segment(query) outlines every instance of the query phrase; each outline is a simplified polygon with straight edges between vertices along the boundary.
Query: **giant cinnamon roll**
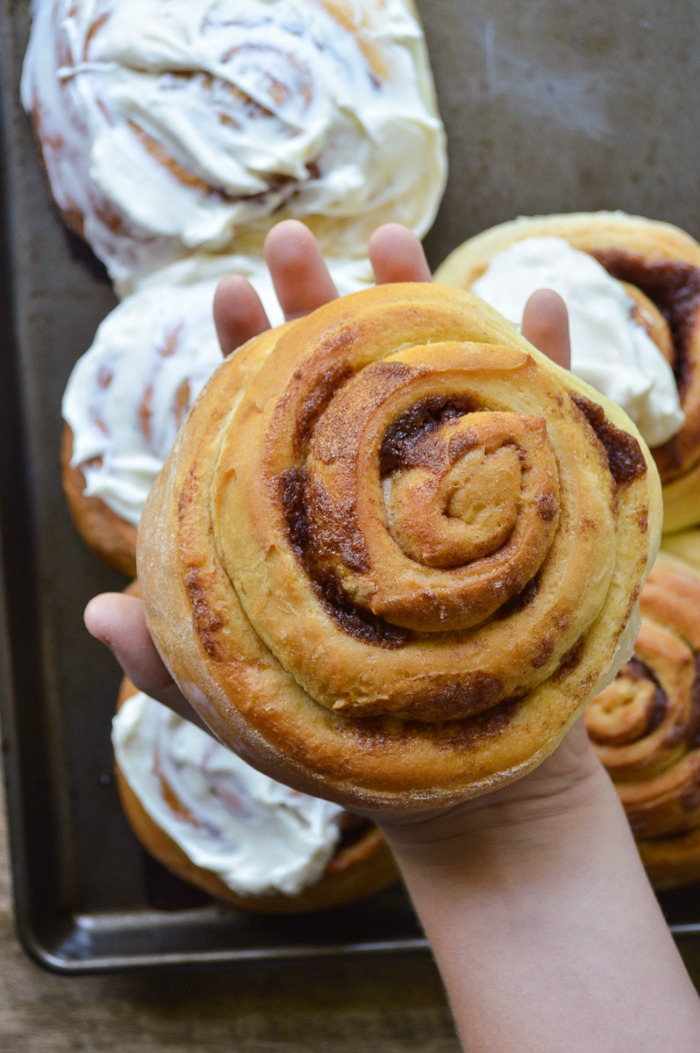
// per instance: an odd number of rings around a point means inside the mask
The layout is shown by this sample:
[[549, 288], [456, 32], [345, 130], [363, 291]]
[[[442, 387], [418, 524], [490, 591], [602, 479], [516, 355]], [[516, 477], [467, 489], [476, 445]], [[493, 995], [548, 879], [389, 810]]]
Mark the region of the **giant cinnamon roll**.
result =
[[124, 682], [112, 730], [119, 794], [132, 829], [143, 847], [169, 870], [213, 896], [247, 910], [272, 913], [294, 913], [336, 907], [368, 896], [395, 882], [399, 875], [388, 847], [376, 826], [326, 801], [308, 797], [261, 775], [201, 730]]
[[426, 283], [373, 288], [335, 301], [307, 317], [253, 339], [219, 368], [198, 401], [147, 501], [139, 533], [138, 568], [149, 629], [179, 687], [220, 738], [268, 775], [349, 806], [427, 808], [486, 791], [528, 772], [553, 750], [587, 700], [629, 655], [636, 632], [636, 599], [659, 540], [660, 494], [653, 461], [624, 413], [539, 354], [502, 318], [470, 294]]
[[665, 553], [660, 553], [641, 594], [641, 627], [632, 659], [586, 709], [586, 725], [596, 751], [612, 778], [624, 806], [652, 883], [659, 889], [700, 880], [700, 572]]
[[[162, 271], [116, 307], [100, 325], [90, 349], [76, 362], [64, 394], [62, 409], [65, 425], [61, 454], [64, 488], [73, 520], [88, 546], [108, 563], [132, 578], [135, 574], [136, 530], [145, 499], [197, 394], [222, 359], [212, 314], [214, 292], [221, 278], [234, 273], [251, 281], [273, 323], [283, 319], [268, 270], [261, 258], [226, 256], [184, 260]], [[329, 269], [340, 293], [358, 289], [371, 281], [371, 268], [366, 260], [335, 260]]]
[[519, 218], [479, 234], [454, 251], [436, 272], [436, 280], [476, 292], [512, 320], [519, 322], [527, 296], [537, 287], [548, 286], [563, 294], [572, 320], [572, 370], [622, 406], [632, 416], [651, 448], [664, 486], [664, 531], [675, 531], [700, 522], [700, 245], [682, 230], [665, 223], [618, 213], [605, 212]]
[[141, 276], [192, 252], [251, 251], [274, 221], [287, 217], [301, 218], [315, 231], [328, 255], [362, 255], [370, 234], [384, 220], [401, 222], [422, 236], [431, 225], [445, 185], [445, 147], [422, 30], [412, 0], [56, 0], [36, 0], [22, 83], [23, 106], [33, 115], [54, 197], [66, 219], [104, 262], [121, 295], [131, 290]]

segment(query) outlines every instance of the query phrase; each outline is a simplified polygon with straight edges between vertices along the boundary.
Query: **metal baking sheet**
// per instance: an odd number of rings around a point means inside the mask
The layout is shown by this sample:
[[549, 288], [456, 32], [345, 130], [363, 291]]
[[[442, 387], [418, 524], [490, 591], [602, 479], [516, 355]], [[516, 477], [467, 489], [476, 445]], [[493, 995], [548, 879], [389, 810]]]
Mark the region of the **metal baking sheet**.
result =
[[[113, 781], [109, 729], [120, 674], [110, 656], [82, 628], [82, 608], [93, 594], [125, 583], [91, 556], [71, 527], [62, 494], [59, 474], [60, 401], [71, 367], [90, 343], [97, 324], [115, 303], [110, 284], [89, 251], [67, 233], [51, 204], [31, 129], [18, 103], [18, 81], [29, 21], [27, 0], [0, 0], [0, 69], [2, 77], [2, 230], [0, 234], [0, 527], [2, 588], [0, 614], [0, 693], [18, 934], [30, 954], [44, 966], [66, 973], [248, 962], [259, 965], [280, 958], [427, 952], [407, 899], [400, 887], [348, 908], [302, 919], [254, 916], [219, 906], [164, 872], [136, 844], [122, 816]], [[681, 0], [666, 9], [650, 0], [624, 5], [502, 1], [424, 0], [421, 7], [448, 137], [451, 173], [441, 212], [426, 244], [433, 265], [470, 233], [520, 213], [616, 208], [669, 220], [700, 236], [700, 207], [697, 196], [698, 138], [686, 87], [700, 80], [700, 4]], [[700, 979], [700, 897], [696, 886], [664, 897], [662, 904], [691, 971]]]

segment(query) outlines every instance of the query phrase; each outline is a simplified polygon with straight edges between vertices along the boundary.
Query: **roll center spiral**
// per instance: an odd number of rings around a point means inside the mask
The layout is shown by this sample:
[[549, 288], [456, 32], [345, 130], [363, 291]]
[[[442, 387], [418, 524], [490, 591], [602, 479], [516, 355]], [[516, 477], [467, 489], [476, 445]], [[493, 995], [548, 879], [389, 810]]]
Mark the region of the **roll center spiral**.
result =
[[541, 567], [557, 530], [559, 489], [557, 465], [542, 416], [483, 408], [469, 390], [469, 368], [449, 378], [457, 393], [448, 398], [431, 393], [440, 383], [426, 368], [385, 361], [367, 367], [338, 390], [320, 419], [311, 440], [307, 462], [306, 501], [310, 562], [326, 580], [330, 575], [351, 602], [394, 625], [418, 632], [441, 632], [473, 626], [487, 619], [531, 581]]
[[505, 545], [516, 527], [522, 480], [521, 450], [504, 420], [505, 432], [498, 436], [493, 415], [473, 414], [450, 422], [425, 436], [413, 450], [412, 464], [393, 473], [383, 484], [388, 528], [400, 549], [413, 560], [430, 567], [454, 568], [493, 554]]

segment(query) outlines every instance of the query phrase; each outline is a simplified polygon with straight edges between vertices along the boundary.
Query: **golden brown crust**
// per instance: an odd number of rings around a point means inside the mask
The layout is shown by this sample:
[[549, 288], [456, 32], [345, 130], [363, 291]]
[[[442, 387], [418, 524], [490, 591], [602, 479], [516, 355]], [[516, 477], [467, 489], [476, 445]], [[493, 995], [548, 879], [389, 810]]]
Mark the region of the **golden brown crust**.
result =
[[73, 447], [73, 434], [70, 426], [64, 425], [60, 454], [63, 488], [74, 525], [90, 550], [112, 567], [133, 578], [136, 573], [136, 527], [120, 517], [101, 499], [85, 493], [85, 477], [80, 468], [71, 464]]
[[[219, 737], [279, 780], [347, 805], [423, 809], [474, 795], [526, 773], [552, 751], [589, 696], [629, 644], [638, 592], [657, 545], [661, 499], [653, 463], [624, 414], [532, 349], [500, 316], [466, 293], [422, 284], [380, 287], [331, 303], [309, 317], [253, 340], [221, 367], [195, 407], [147, 503], [139, 537], [139, 572], [150, 630], [177, 683]], [[442, 511], [425, 535], [426, 510], [411, 523], [410, 504], [432, 490]]]
[[595, 750], [614, 781], [650, 877], [656, 888], [666, 888], [700, 879], [700, 573], [683, 561], [661, 552], [640, 595], [642, 621], [633, 659], [588, 707], [585, 721]]
[[[126, 816], [137, 839], [146, 850], [165, 867], [183, 880], [201, 889], [214, 898], [228, 902], [244, 910], [262, 913], [302, 913], [338, 907], [365, 898], [394, 884], [399, 878], [396, 864], [384, 837], [376, 826], [368, 821], [348, 815], [346, 825], [352, 836], [342, 840], [322, 876], [316, 883], [293, 896], [281, 894], [263, 895], [241, 895], [231, 889], [213, 873], [195, 864], [145, 810], [117, 764], [115, 769], [119, 796]], [[125, 679], [120, 688], [117, 709], [136, 692], [135, 686]]]
[[577, 249], [595, 257], [611, 275], [622, 282], [638, 305], [639, 313], [651, 337], [673, 366], [686, 423], [677, 435], [652, 451], [661, 475], [664, 491], [664, 531], [676, 531], [700, 522], [700, 245], [683, 231], [667, 223], [614, 212], [597, 212], [525, 217], [498, 225], [472, 238], [452, 252], [436, 271], [435, 280], [468, 290], [487, 267], [492, 256], [523, 238], [542, 236], [561, 237]]

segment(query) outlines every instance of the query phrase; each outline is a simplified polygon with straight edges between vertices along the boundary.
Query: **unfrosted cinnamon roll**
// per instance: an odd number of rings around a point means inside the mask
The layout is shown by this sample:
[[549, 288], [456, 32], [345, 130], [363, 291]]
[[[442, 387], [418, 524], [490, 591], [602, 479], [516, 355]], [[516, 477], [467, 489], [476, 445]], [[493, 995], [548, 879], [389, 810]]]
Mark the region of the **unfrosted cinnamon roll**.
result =
[[124, 682], [112, 728], [119, 794], [129, 823], [143, 847], [173, 873], [217, 898], [247, 910], [272, 913], [294, 913], [337, 907], [377, 892], [398, 880], [398, 871], [384, 838], [374, 825], [330, 803], [298, 793], [255, 771], [206, 733]]
[[661, 889], [700, 880], [700, 573], [680, 560], [661, 552], [641, 593], [641, 627], [632, 659], [622, 669], [614, 681], [592, 700], [586, 711], [586, 725], [594, 747], [613, 780], [627, 814], [652, 883]]
[[252, 340], [217, 371], [195, 406], [147, 502], [139, 533], [138, 568], [149, 628], [166, 663], [186, 696], [221, 739], [271, 776], [349, 806], [429, 808], [489, 790], [528, 772], [553, 750], [585, 703], [631, 653], [638, 593], [657, 545], [660, 516], [658, 477], [645, 446], [624, 413], [545, 359], [484, 303], [464, 292], [426, 284], [380, 286], [333, 302], [305, 318]]
[[251, 251], [272, 223], [287, 216], [304, 219], [330, 255], [363, 255], [370, 233], [383, 221], [400, 221], [422, 236], [432, 223], [445, 183], [445, 147], [422, 30], [412, 0], [54, 0], [36, 0], [22, 83], [23, 105], [33, 116], [53, 194], [68, 223], [90, 243], [123, 296], [144, 274], [192, 252]]
[[[222, 357], [213, 322], [212, 308], [215, 289], [222, 278], [233, 273], [251, 281], [273, 323], [282, 322], [282, 315], [268, 271], [261, 258], [223, 257], [195, 257], [165, 269], [118, 305], [100, 325], [90, 349], [76, 362], [63, 396], [62, 411], [65, 424], [61, 455], [64, 488], [73, 520], [88, 546], [105, 561], [132, 578], [135, 574], [136, 531], [145, 499], [172, 445], [177, 431], [206, 380], [220, 363]], [[333, 260], [329, 269], [341, 294], [370, 284], [372, 270], [366, 260]]]
[[629, 412], [652, 449], [662, 479], [664, 495], [664, 530], [669, 533], [700, 522], [700, 245], [688, 235], [670, 224], [613, 212], [526, 217], [494, 227], [466, 241], [436, 271], [436, 280], [476, 292], [512, 320], [519, 322], [527, 295], [543, 285], [562, 293], [569, 309], [572, 333], [572, 370]]

